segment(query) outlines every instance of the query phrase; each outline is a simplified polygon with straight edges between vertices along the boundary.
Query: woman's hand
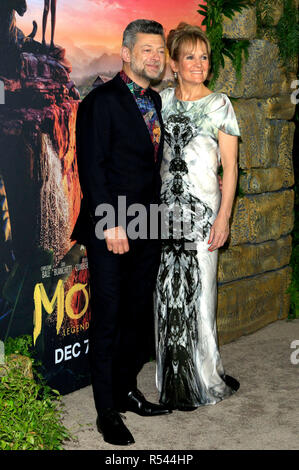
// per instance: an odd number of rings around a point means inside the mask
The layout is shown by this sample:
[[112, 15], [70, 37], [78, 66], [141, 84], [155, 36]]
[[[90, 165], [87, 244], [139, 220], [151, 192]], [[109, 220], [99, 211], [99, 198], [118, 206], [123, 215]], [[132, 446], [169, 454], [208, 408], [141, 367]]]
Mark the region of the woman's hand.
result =
[[208, 244], [211, 244], [209, 248], [208, 247], [208, 251], [213, 251], [223, 246], [227, 239], [229, 235], [229, 217], [228, 219], [225, 215], [219, 214], [218, 214], [211, 228], [210, 235], [208, 242]]
[[223, 175], [220, 182], [220, 177], [217, 178], [220, 186], [221, 196], [221, 202], [218, 214], [211, 228], [210, 235], [208, 242], [211, 246], [207, 249], [211, 252], [223, 246], [229, 235], [229, 221], [232, 209], [233, 202], [235, 194], [238, 172], [237, 159], [238, 141], [237, 137], [225, 133], [219, 130], [218, 135], [221, 160], [223, 171]]

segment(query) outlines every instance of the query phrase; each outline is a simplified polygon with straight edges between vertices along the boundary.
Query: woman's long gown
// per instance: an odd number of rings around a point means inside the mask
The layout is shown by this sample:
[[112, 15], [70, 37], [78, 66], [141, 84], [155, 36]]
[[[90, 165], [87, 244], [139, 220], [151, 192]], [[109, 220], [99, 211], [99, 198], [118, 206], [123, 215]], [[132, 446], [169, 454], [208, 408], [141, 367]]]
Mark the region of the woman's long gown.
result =
[[157, 366], [156, 381], [160, 396], [160, 401], [174, 408], [182, 406], [196, 406], [216, 403], [235, 391], [224, 382], [225, 374], [218, 348], [216, 324], [217, 282], [216, 281], [218, 251], [209, 252], [207, 243], [211, 227], [217, 215], [221, 197], [217, 175], [220, 159], [218, 143], [218, 130], [236, 136], [240, 135], [235, 113], [228, 97], [222, 93], [213, 93], [195, 101], [181, 101], [176, 98], [174, 87], [161, 91], [162, 103], [162, 114], [165, 127], [164, 153], [161, 170], [162, 182], [161, 201], [165, 208], [164, 219], [164, 229], [161, 260], [155, 292], [155, 310], [156, 354]]

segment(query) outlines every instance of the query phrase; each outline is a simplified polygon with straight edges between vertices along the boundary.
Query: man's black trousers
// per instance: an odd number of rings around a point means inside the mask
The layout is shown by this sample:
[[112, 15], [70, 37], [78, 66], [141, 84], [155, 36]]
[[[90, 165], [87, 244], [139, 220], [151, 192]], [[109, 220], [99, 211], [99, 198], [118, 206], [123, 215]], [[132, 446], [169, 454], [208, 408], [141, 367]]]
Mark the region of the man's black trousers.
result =
[[129, 241], [130, 251], [124, 254], [115, 254], [107, 249], [105, 240], [99, 240], [93, 235], [86, 244], [90, 277], [91, 311], [91, 318], [89, 334], [90, 342], [90, 362], [91, 378], [95, 402], [97, 411], [106, 408], [117, 408], [123, 401], [126, 394], [137, 386], [137, 374], [154, 353], [154, 328], [153, 295], [160, 258], [160, 242], [156, 240], [141, 240]]

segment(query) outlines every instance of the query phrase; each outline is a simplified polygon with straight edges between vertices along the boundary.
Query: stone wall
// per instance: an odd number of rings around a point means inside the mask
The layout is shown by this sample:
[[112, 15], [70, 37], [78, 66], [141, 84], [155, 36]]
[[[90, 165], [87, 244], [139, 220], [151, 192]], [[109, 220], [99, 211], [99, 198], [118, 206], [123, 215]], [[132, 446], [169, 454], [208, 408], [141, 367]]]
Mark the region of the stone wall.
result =
[[[257, 32], [256, 11], [256, 2], [252, 0], [250, 8], [235, 16], [232, 20], [224, 19], [224, 37], [238, 39], [246, 39], [250, 41], [248, 61], [243, 63], [242, 78], [238, 83], [231, 61], [227, 58], [216, 84], [215, 91], [225, 92], [232, 100], [241, 131], [239, 150], [240, 187], [245, 195], [236, 198], [232, 216], [231, 233], [228, 248], [220, 250], [219, 259], [218, 320], [219, 340], [222, 344], [254, 331], [276, 320], [286, 318], [289, 310], [289, 297], [286, 291], [290, 281], [291, 271], [289, 264], [291, 252], [291, 233], [294, 221], [294, 192], [292, 188], [294, 181], [292, 154], [295, 123], [289, 121], [294, 117], [295, 106], [291, 101], [291, 82], [296, 79], [297, 62], [293, 64], [291, 72], [287, 73], [281, 62], [277, 45], [268, 39], [267, 29]], [[273, 1], [273, 15], [276, 25], [282, 13], [282, 7]]]

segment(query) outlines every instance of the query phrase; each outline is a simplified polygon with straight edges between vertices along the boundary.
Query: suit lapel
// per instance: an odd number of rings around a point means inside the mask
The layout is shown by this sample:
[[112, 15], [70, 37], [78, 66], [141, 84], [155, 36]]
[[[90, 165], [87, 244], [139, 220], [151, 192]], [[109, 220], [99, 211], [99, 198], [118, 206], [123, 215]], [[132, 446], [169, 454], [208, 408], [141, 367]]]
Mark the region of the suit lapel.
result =
[[134, 97], [126, 84], [122, 79], [118, 73], [113, 79], [119, 91], [119, 97], [120, 101], [128, 111], [131, 116], [132, 126], [134, 126], [137, 131], [139, 135], [143, 135], [145, 140], [147, 144], [151, 145], [152, 148], [154, 148], [149, 131], [141, 112], [140, 111]]
[[[151, 146], [151, 148], [154, 152], [154, 146], [146, 123], [142, 114], [139, 109], [134, 97], [126, 84], [122, 79], [119, 73], [112, 79], [119, 92], [119, 97], [120, 101], [129, 112], [131, 116], [132, 124], [136, 129], [140, 136], [144, 136], [145, 143]], [[164, 139], [164, 127], [160, 108], [161, 106], [157, 99], [155, 93], [149, 88], [150, 95], [155, 105], [161, 129], [161, 136], [158, 149], [158, 160], [157, 162], [160, 166], [162, 158]]]
[[155, 93], [154, 94], [150, 88], [149, 90], [150, 94], [155, 106], [159, 121], [161, 130], [161, 135], [158, 150], [158, 164], [160, 164], [162, 159], [163, 150], [164, 138], [164, 126], [162, 117], [161, 112], [161, 104], [157, 100]]

